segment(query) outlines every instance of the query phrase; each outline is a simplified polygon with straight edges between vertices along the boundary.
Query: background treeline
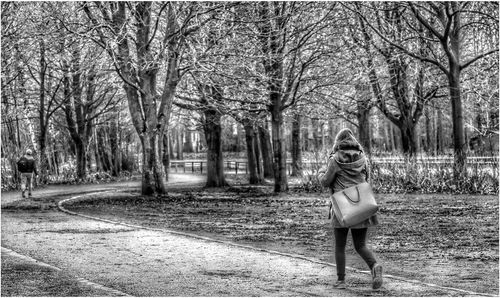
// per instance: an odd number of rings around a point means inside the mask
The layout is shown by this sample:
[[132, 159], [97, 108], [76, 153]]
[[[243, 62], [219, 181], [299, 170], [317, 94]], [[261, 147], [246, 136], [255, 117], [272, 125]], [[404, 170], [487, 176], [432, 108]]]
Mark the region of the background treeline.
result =
[[[143, 194], [164, 193], [171, 159], [202, 158], [208, 163], [207, 186], [227, 185], [223, 159], [247, 159], [250, 183], [257, 184], [274, 177], [274, 191], [288, 190], [288, 162], [293, 176], [307, 176], [318, 166], [306, 166], [306, 162], [324, 162], [337, 131], [344, 127], [352, 128], [371, 157], [402, 155], [407, 166], [418, 163], [416, 157], [453, 156], [432, 171], [426, 170], [430, 163], [404, 170], [405, 180], [397, 185], [419, 181], [410, 175], [412, 171], [421, 177], [419, 184], [440, 180], [441, 186], [429, 185], [433, 192], [476, 187], [478, 193], [486, 182], [498, 192], [497, 162], [475, 171], [467, 156], [498, 156], [498, 2], [117, 2], [1, 2], [2, 55], [2, 188], [15, 187], [18, 180], [14, 162], [28, 147], [35, 151], [39, 163], [41, 183], [61, 181], [92, 181], [113, 176], [128, 176], [133, 172], [141, 172]], [[375, 165], [376, 179], [387, 179], [386, 187], [402, 167], [384, 167]], [[314, 182], [307, 177], [304, 186]]]

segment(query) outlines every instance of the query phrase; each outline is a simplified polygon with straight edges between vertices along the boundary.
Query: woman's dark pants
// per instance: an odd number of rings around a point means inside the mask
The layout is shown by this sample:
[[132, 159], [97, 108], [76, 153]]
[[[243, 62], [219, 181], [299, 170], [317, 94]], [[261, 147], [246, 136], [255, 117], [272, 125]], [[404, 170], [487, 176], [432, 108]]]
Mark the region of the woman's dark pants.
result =
[[[349, 228], [334, 228], [335, 242], [335, 257], [337, 270], [338, 280], [344, 280], [345, 276], [345, 267], [346, 265], [345, 250]], [[366, 243], [366, 239], [368, 228], [363, 228], [361, 229], [351, 229], [351, 232], [354, 246], [357, 252], [364, 260], [367, 264], [371, 270], [375, 264], [376, 260], [372, 252], [367, 248]]]

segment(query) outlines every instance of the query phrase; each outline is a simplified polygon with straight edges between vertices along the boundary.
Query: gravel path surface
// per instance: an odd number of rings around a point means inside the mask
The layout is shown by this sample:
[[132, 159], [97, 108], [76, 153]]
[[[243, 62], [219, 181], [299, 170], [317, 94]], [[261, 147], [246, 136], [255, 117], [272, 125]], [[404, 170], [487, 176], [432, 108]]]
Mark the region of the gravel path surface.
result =
[[[2, 211], [2, 247], [58, 268], [69, 275], [134, 296], [368, 296], [464, 296], [472, 293], [434, 287], [417, 282], [386, 278], [382, 291], [371, 291], [371, 276], [363, 271], [349, 272], [348, 290], [332, 289], [336, 269], [332, 266], [263, 251], [249, 249], [218, 242], [177, 235], [166, 232], [97, 221], [52, 210], [44, 211]], [[139, 187], [138, 181], [96, 186], [78, 186], [49, 188], [35, 192], [38, 198], [63, 194], [75, 194], [80, 192], [97, 191], [117, 187], [121, 190]], [[198, 183], [202, 181], [202, 176], [173, 175], [170, 183]], [[2, 205], [21, 199], [18, 194], [2, 194]], [[117, 296], [116, 292], [109, 292], [107, 296]]]

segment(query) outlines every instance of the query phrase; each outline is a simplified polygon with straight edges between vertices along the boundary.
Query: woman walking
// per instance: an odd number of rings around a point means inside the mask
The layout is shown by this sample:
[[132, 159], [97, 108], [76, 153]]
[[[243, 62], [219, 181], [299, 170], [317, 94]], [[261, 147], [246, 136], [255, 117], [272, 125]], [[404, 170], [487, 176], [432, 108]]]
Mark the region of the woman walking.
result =
[[[323, 186], [331, 189], [332, 193], [340, 191], [352, 186], [368, 181], [369, 177], [369, 171], [367, 161], [362, 147], [356, 139], [350, 129], [342, 129], [336, 136], [332, 152], [330, 155], [328, 164], [325, 169], [320, 170], [319, 179]], [[382, 266], [378, 264], [372, 252], [366, 245], [367, 228], [378, 224], [377, 216], [375, 215], [360, 223], [353, 226], [343, 227], [335, 217], [330, 206], [330, 215], [334, 227], [335, 245], [335, 256], [338, 280], [333, 287], [340, 289], [346, 289], [345, 276], [345, 250], [348, 233], [350, 229], [351, 231], [354, 246], [358, 254], [364, 259], [371, 271], [372, 275], [372, 285], [373, 289], [377, 289], [381, 287], [382, 283]]]

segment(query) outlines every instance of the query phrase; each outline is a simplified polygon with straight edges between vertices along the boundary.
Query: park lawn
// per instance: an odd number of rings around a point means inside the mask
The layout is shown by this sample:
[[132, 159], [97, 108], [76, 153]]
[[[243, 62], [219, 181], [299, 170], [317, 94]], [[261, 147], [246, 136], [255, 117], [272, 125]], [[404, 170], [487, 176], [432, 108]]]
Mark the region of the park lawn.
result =
[[[163, 197], [146, 197], [117, 194], [96, 200], [89, 200], [72, 203], [67, 209], [104, 218], [125, 220], [132, 223], [151, 227], [172, 229], [282, 252], [298, 254], [334, 263], [333, 250], [333, 233], [327, 217], [328, 194], [322, 193], [293, 193], [274, 195], [267, 186], [223, 189], [178, 189]], [[483, 293], [498, 294], [499, 272], [498, 262], [499, 226], [498, 196], [398, 194], [381, 195], [378, 200], [381, 208], [379, 213], [381, 224], [369, 231], [370, 244], [388, 274]], [[366, 270], [366, 265], [356, 253], [349, 240], [347, 266]]]

